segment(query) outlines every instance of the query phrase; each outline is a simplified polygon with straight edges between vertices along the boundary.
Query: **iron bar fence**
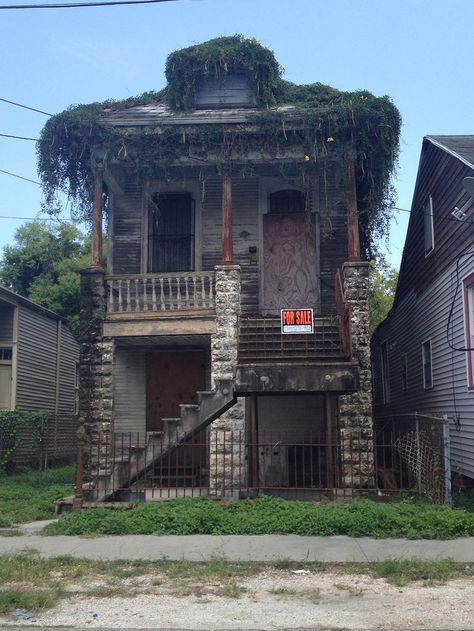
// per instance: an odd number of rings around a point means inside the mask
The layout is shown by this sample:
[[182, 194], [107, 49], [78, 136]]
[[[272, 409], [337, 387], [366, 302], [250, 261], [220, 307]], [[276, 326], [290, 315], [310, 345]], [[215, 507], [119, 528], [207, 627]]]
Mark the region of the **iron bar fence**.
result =
[[86, 499], [92, 501], [103, 499], [118, 501], [175, 499], [181, 497], [242, 498], [263, 495], [278, 495], [286, 498], [328, 501], [364, 496], [386, 498], [404, 493], [442, 503], [448, 499], [446, 470], [447, 466], [443, 425], [437, 419], [413, 415], [409, 418], [397, 418], [380, 420], [374, 433], [365, 429], [342, 429], [333, 432], [334, 439], [328, 442], [323, 431], [259, 431], [256, 440], [244, 431], [208, 429], [186, 441], [178, 435], [167, 435], [163, 432], [96, 434], [87, 441], [84, 454]]

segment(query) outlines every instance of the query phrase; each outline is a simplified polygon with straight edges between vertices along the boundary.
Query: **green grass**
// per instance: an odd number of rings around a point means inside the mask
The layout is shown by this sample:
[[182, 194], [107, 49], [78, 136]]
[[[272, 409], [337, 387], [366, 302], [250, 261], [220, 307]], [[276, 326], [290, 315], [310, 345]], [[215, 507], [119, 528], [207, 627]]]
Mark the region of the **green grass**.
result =
[[0, 528], [8, 528], [14, 524], [50, 518], [54, 515], [54, 501], [62, 497], [71, 495], [73, 491], [74, 469], [73, 465], [59, 468], [51, 469], [46, 472], [30, 471], [8, 475], [0, 473]]
[[346, 535], [355, 537], [370, 536], [378, 538], [398, 537], [412, 539], [449, 539], [474, 535], [474, 514], [464, 510], [424, 503], [416, 504], [409, 503], [385, 504], [364, 500], [342, 505], [323, 505], [318, 503], [286, 501], [279, 498], [264, 497], [256, 501], [245, 500], [229, 504], [218, 503], [207, 499], [189, 499], [169, 501], [160, 503], [138, 503], [130, 510], [90, 509], [80, 514], [65, 514], [58, 522], [47, 527], [44, 534], [57, 534], [89, 536], [94, 535], [150, 534], [165, 535], [178, 535], [201, 534], [223, 535], [296, 534], [310, 536]]
[[449, 580], [463, 576], [473, 576], [474, 570], [470, 565], [463, 568], [450, 559], [429, 560], [417, 559], [409, 559], [397, 560], [393, 559], [382, 562], [375, 563], [371, 566], [372, 574], [377, 577], [386, 579], [390, 583], [399, 586], [403, 586], [416, 581], [421, 581], [426, 585], [444, 584]]

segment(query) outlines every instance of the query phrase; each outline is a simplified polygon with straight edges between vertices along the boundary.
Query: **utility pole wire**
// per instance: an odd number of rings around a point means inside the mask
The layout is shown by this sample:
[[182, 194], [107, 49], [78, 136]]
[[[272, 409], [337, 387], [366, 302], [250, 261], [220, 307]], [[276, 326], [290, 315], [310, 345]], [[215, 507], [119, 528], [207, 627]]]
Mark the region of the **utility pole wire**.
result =
[[0, 173], [3, 173], [19, 179], [23, 180], [39, 185], [41, 185], [40, 182], [24, 177], [8, 171], [1, 169], [0, 168]]
[[0, 137], [10, 138], [13, 139], [26, 140], [30, 141], [39, 142], [39, 139], [35, 138], [12, 135], [8, 134], [0, 133]]
[[[44, 111], [31, 107], [9, 100], [0, 97], [0, 101], [19, 107], [49, 116], [53, 116], [53, 115]], [[4, 9], [9, 8], [8, 6], [0, 6], [0, 9]]]
[[60, 3], [56, 4], [49, 3], [45, 4], [19, 5], [6, 5], [0, 6], [0, 9], [47, 9], [72, 8], [102, 6], [124, 5], [147, 4], [151, 4], [176, 1], [177, 0], [113, 0], [109, 1], [89, 2]]

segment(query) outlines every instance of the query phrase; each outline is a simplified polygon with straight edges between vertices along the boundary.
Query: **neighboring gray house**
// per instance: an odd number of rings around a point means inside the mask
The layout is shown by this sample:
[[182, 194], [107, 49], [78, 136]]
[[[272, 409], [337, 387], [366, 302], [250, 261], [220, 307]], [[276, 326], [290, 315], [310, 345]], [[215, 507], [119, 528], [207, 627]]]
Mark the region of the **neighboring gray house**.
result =
[[466, 136], [428, 136], [424, 138], [410, 219], [394, 304], [388, 317], [376, 330], [372, 339], [375, 411], [376, 419], [395, 414], [418, 412], [449, 416], [450, 421], [452, 467], [460, 475], [474, 479], [474, 350], [474, 331], [474, 199], [467, 189], [474, 174], [474, 135]]
[[[60, 316], [5, 288], [0, 286], [0, 410], [46, 411], [51, 415], [48, 430], [48, 459], [66, 460], [74, 455], [74, 419], [77, 403], [77, 366], [79, 358], [79, 345]], [[32, 437], [25, 434], [13, 460], [18, 463], [29, 463], [37, 450]]]

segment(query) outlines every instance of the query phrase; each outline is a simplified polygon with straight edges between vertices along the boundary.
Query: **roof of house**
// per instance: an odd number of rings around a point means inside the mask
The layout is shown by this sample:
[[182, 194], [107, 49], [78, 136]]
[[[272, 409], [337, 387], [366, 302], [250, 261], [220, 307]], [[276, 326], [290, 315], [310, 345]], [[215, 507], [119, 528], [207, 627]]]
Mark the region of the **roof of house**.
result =
[[5, 287], [0, 286], [0, 300], [4, 299], [8, 302], [17, 304], [21, 304], [27, 308], [31, 310], [36, 312], [41, 313], [51, 318], [56, 320], [60, 320], [67, 324], [65, 319], [54, 312], [22, 296]]
[[[248, 108], [235, 107], [229, 108], [198, 109], [184, 112], [173, 112], [165, 103], [152, 103], [154, 104], [138, 105], [119, 110], [104, 111], [103, 119], [112, 127], [134, 127], [159, 125], [215, 124], [244, 123], [261, 114], [262, 110], [254, 107]], [[283, 105], [271, 109], [275, 111], [289, 113], [297, 108], [290, 105]]]
[[474, 168], [474, 135], [427, 135], [426, 139], [447, 152], [463, 161], [470, 167]]

